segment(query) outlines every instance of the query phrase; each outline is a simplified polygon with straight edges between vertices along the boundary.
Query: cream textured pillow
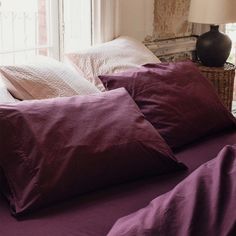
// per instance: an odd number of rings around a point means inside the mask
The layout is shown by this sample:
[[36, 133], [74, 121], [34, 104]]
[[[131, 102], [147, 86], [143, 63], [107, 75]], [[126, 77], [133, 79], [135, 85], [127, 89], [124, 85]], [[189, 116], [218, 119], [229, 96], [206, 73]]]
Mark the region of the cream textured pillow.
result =
[[112, 73], [126, 71], [124, 70], [135, 68], [147, 63], [160, 63], [160, 60], [148, 49], [144, 45], [138, 41], [131, 38], [122, 36], [116, 39], [106, 43], [79, 52], [66, 54], [66, 60], [69, 60], [76, 67], [78, 71], [82, 71], [85, 78], [97, 86], [100, 90], [104, 91], [105, 89], [98, 77], [99, 75], [112, 74]]
[[68, 66], [62, 63], [51, 58], [45, 57], [38, 57], [33, 63], [25, 65], [13, 66], [0, 66], [0, 72], [6, 85], [8, 89], [14, 97], [21, 100], [36, 99], [43, 99], [57, 97], [65, 97], [77, 95], [85, 95], [100, 92], [96, 87], [80, 75], [75, 69]]

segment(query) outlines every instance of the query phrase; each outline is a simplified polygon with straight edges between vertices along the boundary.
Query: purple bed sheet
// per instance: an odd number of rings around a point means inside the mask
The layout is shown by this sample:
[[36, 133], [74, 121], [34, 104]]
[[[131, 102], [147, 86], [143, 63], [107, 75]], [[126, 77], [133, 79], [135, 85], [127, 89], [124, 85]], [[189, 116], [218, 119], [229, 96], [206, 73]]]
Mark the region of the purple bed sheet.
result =
[[202, 164], [214, 158], [221, 149], [226, 145], [236, 143], [236, 130], [225, 132], [213, 137], [209, 137], [202, 140], [183, 149], [176, 153], [176, 157], [183, 162], [189, 167], [189, 171], [175, 173], [147, 179], [121, 185], [108, 189], [94, 193], [88, 194], [70, 201], [64, 202], [30, 215], [20, 220], [17, 220], [11, 216], [7, 204], [4, 199], [0, 198], [0, 235], [7, 236], [49, 236], [53, 235], [62, 236], [72, 235], [79, 236], [105, 236], [109, 231], [118, 219], [144, 207], [153, 199], [162, 194], [170, 190], [194, 170]]

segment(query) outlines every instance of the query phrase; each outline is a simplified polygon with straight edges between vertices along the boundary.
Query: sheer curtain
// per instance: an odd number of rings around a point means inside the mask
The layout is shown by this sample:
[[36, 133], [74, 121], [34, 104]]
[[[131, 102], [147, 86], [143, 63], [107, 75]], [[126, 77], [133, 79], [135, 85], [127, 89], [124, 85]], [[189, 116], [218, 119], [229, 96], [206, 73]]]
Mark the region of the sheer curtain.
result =
[[92, 38], [93, 44], [97, 44], [109, 41], [119, 36], [119, 0], [92, 0], [93, 22], [93, 36]]

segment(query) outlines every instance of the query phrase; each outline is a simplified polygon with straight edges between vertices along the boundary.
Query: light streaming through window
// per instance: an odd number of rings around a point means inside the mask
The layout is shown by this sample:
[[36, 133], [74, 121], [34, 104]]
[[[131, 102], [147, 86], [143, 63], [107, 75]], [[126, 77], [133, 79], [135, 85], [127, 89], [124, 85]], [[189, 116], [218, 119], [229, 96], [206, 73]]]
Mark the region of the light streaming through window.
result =
[[34, 55], [50, 55], [52, 52], [52, 43], [51, 20], [51, 0], [0, 0], [1, 3], [0, 8], [0, 64], [10, 64], [21, 63], [25, 61], [30, 57]]
[[92, 44], [92, 1], [90, 0], [64, 0], [63, 4], [64, 8], [64, 25], [65, 29], [64, 36], [64, 51], [65, 53], [69, 52], [73, 52], [82, 49], [90, 47]]

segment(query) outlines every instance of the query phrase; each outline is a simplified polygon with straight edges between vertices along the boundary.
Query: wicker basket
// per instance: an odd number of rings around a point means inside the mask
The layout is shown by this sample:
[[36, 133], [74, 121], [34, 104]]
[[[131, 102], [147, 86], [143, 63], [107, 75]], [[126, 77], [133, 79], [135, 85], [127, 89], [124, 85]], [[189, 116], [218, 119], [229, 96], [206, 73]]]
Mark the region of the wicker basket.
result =
[[199, 68], [206, 78], [208, 78], [212, 83], [225, 106], [231, 111], [232, 107], [233, 94], [234, 86], [235, 71], [235, 67], [234, 65], [230, 63], [226, 63], [223, 67], [206, 67], [199, 64], [198, 63]]

